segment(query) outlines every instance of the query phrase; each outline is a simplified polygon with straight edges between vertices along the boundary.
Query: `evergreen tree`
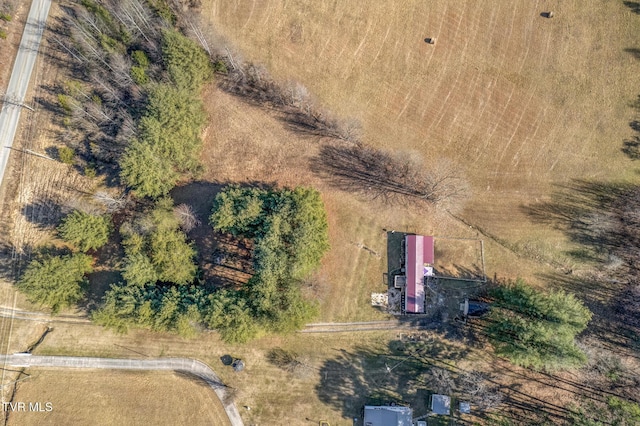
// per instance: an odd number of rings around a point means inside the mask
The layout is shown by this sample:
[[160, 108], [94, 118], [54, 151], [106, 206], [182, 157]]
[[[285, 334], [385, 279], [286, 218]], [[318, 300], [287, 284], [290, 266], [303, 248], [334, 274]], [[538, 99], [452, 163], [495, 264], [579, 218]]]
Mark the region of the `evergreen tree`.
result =
[[178, 174], [174, 169], [171, 159], [162, 154], [156, 147], [136, 140], [134, 140], [126, 150], [120, 160], [121, 176], [124, 183], [129, 187], [134, 189], [139, 196], [144, 197], [146, 196], [154, 198], [167, 194], [175, 185], [178, 179]]
[[151, 90], [145, 112], [139, 123], [139, 137], [142, 142], [154, 148], [155, 152], [167, 159], [177, 171], [196, 171], [199, 165], [198, 156], [202, 143], [199, 135], [206, 118], [201, 100], [197, 99], [190, 92], [165, 84], [160, 84]]
[[151, 284], [140, 286], [135, 286], [119, 283], [111, 286], [105, 294], [101, 308], [93, 312], [92, 317], [95, 322], [124, 333], [130, 328], [144, 328], [158, 331], [175, 332], [184, 337], [193, 337], [197, 332], [204, 312], [208, 312], [209, 299], [206, 293], [200, 288], [193, 286], [162, 286]]
[[61, 309], [71, 306], [80, 300], [84, 295], [88, 282], [85, 276], [92, 271], [92, 258], [84, 254], [76, 254], [68, 256], [56, 256], [41, 260], [32, 260], [18, 282], [18, 288], [25, 293], [30, 301], [36, 303], [50, 307], [55, 314]]
[[581, 366], [586, 360], [586, 355], [575, 345], [575, 336], [586, 328], [592, 314], [585, 306], [572, 295], [561, 291], [546, 294], [535, 290], [519, 279], [516, 283], [499, 287], [493, 290], [494, 304], [488, 318], [489, 324], [486, 329], [488, 335], [498, 355], [506, 357], [515, 364], [538, 369], [554, 370]]
[[[298, 281], [317, 268], [323, 255], [329, 249], [326, 213], [318, 192], [308, 188], [298, 188], [294, 190], [271, 191], [255, 188], [229, 187], [217, 195], [210, 220], [215, 230], [255, 239], [254, 258], [254, 275], [242, 291], [233, 296], [244, 300], [240, 315], [249, 312], [255, 317], [261, 328], [275, 332], [289, 332], [300, 328], [317, 314], [317, 305], [303, 299]], [[224, 320], [217, 317], [209, 324], [224, 324]], [[226, 315], [227, 310], [221, 310], [214, 315]]]
[[229, 233], [236, 236], [241, 235], [249, 238], [253, 238], [261, 227], [265, 217], [265, 200], [268, 194], [266, 191], [256, 188], [243, 188], [231, 186], [227, 188], [216, 196], [210, 222], [215, 230]]
[[157, 230], [150, 235], [150, 255], [153, 265], [156, 269], [159, 281], [184, 285], [193, 282], [197, 269], [194, 260], [196, 252], [192, 245], [187, 243], [185, 234], [181, 231], [177, 230]]
[[214, 293], [211, 297], [211, 304], [207, 322], [208, 326], [219, 331], [223, 340], [230, 343], [242, 343], [254, 338], [259, 334], [260, 330], [256, 322], [253, 317], [251, 310], [247, 307], [244, 299], [237, 297], [239, 295], [224, 290]]
[[295, 209], [292, 219], [291, 251], [292, 259], [292, 267], [291, 276], [298, 278], [303, 278], [318, 267], [323, 256], [330, 248], [328, 237], [328, 228], [326, 212], [318, 191], [308, 188], [301, 188], [294, 189], [292, 195], [295, 205]]
[[163, 32], [162, 49], [163, 58], [167, 69], [171, 78], [177, 86], [182, 89], [186, 89], [193, 92], [199, 90], [212, 74], [211, 62], [205, 51], [196, 43], [175, 30], [166, 30]]
[[152, 284], [158, 281], [183, 285], [192, 283], [195, 278], [197, 267], [194, 261], [196, 252], [192, 245], [187, 242], [187, 237], [179, 228], [179, 222], [173, 213], [173, 201], [169, 198], [162, 198], [156, 202], [155, 207], [149, 212], [141, 216], [133, 223], [123, 225], [121, 232], [126, 255], [124, 265], [123, 276], [127, 283], [134, 285]]
[[130, 254], [125, 260], [125, 265], [122, 274], [123, 277], [127, 283], [136, 286], [141, 286], [158, 281], [158, 275], [154, 266], [148, 256], [141, 252]]
[[111, 228], [111, 223], [109, 218], [105, 216], [98, 216], [92, 215], [76, 210], [64, 218], [62, 223], [58, 229], [60, 236], [67, 242], [73, 245], [83, 252], [94, 249], [98, 249], [107, 243]]

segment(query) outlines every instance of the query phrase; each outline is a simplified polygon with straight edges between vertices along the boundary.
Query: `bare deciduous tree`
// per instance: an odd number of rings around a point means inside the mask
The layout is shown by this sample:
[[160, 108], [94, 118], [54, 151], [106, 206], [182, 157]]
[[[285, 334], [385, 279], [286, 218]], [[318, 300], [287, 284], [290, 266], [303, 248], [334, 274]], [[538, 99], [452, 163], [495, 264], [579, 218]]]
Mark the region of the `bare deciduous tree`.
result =
[[491, 378], [485, 373], [474, 371], [469, 371], [459, 376], [457, 380], [457, 389], [460, 394], [482, 410], [488, 410], [496, 407], [502, 403], [504, 396], [500, 391], [498, 385], [493, 385], [490, 380]]
[[125, 55], [121, 54], [111, 54], [109, 60], [110, 65], [110, 69], [112, 72], [112, 81], [117, 85], [124, 88], [134, 84], [130, 74], [131, 65], [131, 61], [129, 57]]
[[139, 0], [130, 0], [114, 1], [112, 0], [104, 3], [106, 8], [123, 26], [135, 39], [142, 37], [149, 46], [155, 45], [154, 40], [159, 38], [157, 19], [154, 18], [153, 14], [145, 4]]
[[439, 394], [449, 394], [455, 389], [455, 384], [451, 375], [449, 371], [438, 367], [433, 367], [425, 375], [425, 380], [434, 391]]
[[93, 196], [94, 200], [101, 204], [106, 208], [107, 212], [112, 213], [123, 209], [129, 204], [130, 200], [127, 194], [123, 192], [113, 194], [106, 191], [98, 191]]
[[467, 190], [466, 181], [461, 177], [461, 172], [450, 163], [434, 161], [427, 167], [414, 157], [380, 150], [361, 144], [351, 144], [347, 145], [324, 145], [313, 162], [313, 170], [326, 178], [336, 186], [348, 191], [362, 193], [376, 199], [380, 198], [386, 201], [399, 201], [413, 199], [436, 203], [458, 201], [466, 196]]
[[186, 232], [190, 231], [201, 224], [201, 221], [197, 217], [191, 206], [186, 204], [180, 204], [173, 209], [174, 213], [179, 222], [182, 229]]

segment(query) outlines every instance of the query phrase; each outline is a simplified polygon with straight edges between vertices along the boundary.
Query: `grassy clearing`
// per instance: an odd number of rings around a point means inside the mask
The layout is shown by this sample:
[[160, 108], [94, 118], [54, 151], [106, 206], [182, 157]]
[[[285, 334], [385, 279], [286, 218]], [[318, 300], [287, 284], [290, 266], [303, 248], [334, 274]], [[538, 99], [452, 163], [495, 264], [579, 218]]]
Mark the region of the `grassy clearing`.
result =
[[[327, 361], [340, 355], [343, 350], [350, 352], [357, 347], [374, 351], [381, 351], [389, 340], [397, 337], [394, 332], [375, 332], [352, 335], [339, 333], [328, 335], [306, 335], [296, 334], [284, 337], [259, 339], [250, 345], [226, 345], [217, 338], [214, 332], [196, 340], [186, 340], [172, 335], [137, 331], [124, 335], [106, 333], [99, 327], [91, 325], [81, 326], [57, 324], [54, 332], [49, 335], [37, 350], [37, 354], [61, 354], [95, 356], [130, 357], [190, 356], [208, 363], [221, 377], [223, 382], [234, 389], [237, 407], [250, 406], [251, 411], [241, 410], [241, 414], [247, 423], [282, 424], [301, 424], [305, 417], [329, 419], [332, 424], [340, 424], [350, 417], [344, 417], [341, 407], [325, 403], [319, 395], [321, 388], [321, 370]], [[271, 364], [267, 359], [268, 352], [275, 347], [291, 350], [304, 357], [313, 368], [312, 375], [299, 379]], [[234, 373], [232, 369], [223, 365], [219, 358], [226, 354], [243, 359], [246, 363], [246, 369], [241, 373]], [[345, 388], [336, 395], [343, 399], [356, 398], [358, 389]], [[337, 379], [341, 374], [337, 371], [328, 375]], [[353, 402], [353, 412], [361, 409]], [[363, 377], [360, 382], [367, 383]]]
[[223, 408], [213, 391], [202, 381], [175, 373], [161, 372], [130, 372], [94, 370], [90, 371], [61, 370], [30, 370], [31, 377], [19, 384], [13, 401], [34, 402], [51, 402], [53, 410], [49, 412], [15, 412], [9, 414], [8, 425], [75, 424], [111, 425], [118, 424], [140, 425], [145, 424], [168, 425], [184, 424], [203, 425], [228, 425], [229, 423]]

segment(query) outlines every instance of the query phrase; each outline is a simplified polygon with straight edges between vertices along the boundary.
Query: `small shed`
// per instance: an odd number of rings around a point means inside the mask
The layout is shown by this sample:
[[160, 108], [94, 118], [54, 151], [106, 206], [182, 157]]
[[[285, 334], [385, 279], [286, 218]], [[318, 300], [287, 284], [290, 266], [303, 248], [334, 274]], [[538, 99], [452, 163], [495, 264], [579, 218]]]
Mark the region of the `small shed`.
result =
[[445, 395], [433, 394], [431, 402], [431, 410], [434, 414], [443, 415], [450, 415], [451, 398], [449, 396]]
[[469, 402], [460, 402], [459, 405], [459, 409], [460, 413], [465, 414], [470, 414], [471, 412], [471, 406]]

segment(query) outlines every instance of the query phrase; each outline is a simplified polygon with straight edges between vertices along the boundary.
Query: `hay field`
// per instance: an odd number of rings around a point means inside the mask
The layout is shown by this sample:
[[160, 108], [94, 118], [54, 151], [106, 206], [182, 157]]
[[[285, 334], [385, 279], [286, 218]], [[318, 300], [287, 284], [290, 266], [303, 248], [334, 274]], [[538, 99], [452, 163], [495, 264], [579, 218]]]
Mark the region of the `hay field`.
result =
[[[279, 79], [301, 81], [334, 113], [359, 118], [363, 124], [365, 141], [376, 146], [420, 152], [427, 162], [449, 159], [463, 167], [474, 192], [462, 215], [466, 220], [535, 257], [556, 258], [567, 245], [562, 236], [533, 225], [520, 207], [546, 199], [553, 187], [574, 178], [631, 179], [635, 169], [621, 151], [623, 141], [633, 133], [628, 124], [634, 113], [629, 104], [638, 96], [640, 84], [636, 58], [624, 49], [636, 48], [640, 17], [621, 1], [592, 1], [588, 7], [578, 0], [556, 1], [477, 2], [473, 1], [318, 2], [277, 0], [240, 0], [233, 2], [211, 0], [203, 1], [203, 14], [249, 59], [263, 63]], [[542, 18], [539, 13], [553, 9], [554, 19]], [[424, 42], [425, 37], [437, 37], [435, 46]], [[510, 267], [498, 265], [500, 274]]]
[[61, 370], [30, 370], [31, 378], [20, 383], [14, 398], [14, 402], [40, 402], [43, 407], [45, 402], [51, 402], [53, 410], [49, 412], [14, 412], [9, 414], [8, 425], [168, 425], [186, 424], [193, 425], [229, 425], [228, 419], [220, 402], [213, 391], [203, 382], [168, 372], [130, 372], [94, 370], [90, 371]]

